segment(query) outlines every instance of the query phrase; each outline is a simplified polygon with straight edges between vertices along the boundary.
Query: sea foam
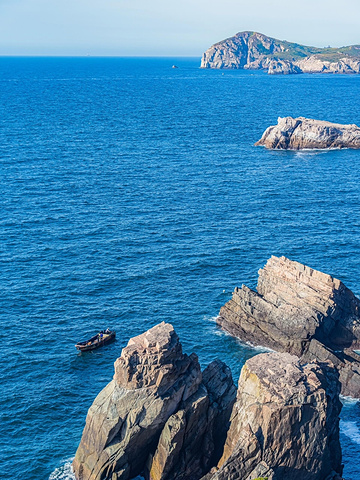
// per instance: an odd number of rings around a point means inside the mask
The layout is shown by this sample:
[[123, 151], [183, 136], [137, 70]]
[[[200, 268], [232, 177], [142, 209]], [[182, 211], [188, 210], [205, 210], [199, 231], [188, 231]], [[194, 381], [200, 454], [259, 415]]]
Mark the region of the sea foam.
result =
[[360, 430], [358, 426], [355, 421], [342, 421], [340, 424], [340, 428], [342, 433], [352, 440], [352, 442], [356, 443], [356, 444], [360, 445]]
[[63, 461], [61, 465], [54, 470], [50, 475], [48, 480], [75, 480], [75, 476], [72, 469], [72, 464], [73, 458], [68, 458]]

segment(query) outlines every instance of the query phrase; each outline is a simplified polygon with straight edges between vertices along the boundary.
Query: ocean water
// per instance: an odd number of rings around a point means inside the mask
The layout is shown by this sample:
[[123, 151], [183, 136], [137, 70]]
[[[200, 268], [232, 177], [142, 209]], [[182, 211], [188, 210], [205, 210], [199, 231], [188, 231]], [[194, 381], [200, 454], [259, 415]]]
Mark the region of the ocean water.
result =
[[[348, 150], [337, 151], [273, 152], [253, 146], [268, 125], [276, 123], [278, 116], [304, 116], [360, 125], [360, 76], [269, 76], [261, 72], [199, 70], [199, 59], [83, 58], [0, 58], [0, 247], [1, 394], [0, 479], [70, 480], [70, 464], [80, 440], [86, 413], [96, 395], [113, 377], [113, 363], [131, 337], [164, 320], [173, 323], [187, 353], [196, 352], [204, 366], [217, 356], [231, 365], [235, 381], [245, 360], [258, 352], [217, 329], [214, 319], [236, 285], [256, 286], [257, 272], [271, 255], [284, 255], [338, 277], [359, 296], [360, 292], [360, 152]], [[346, 480], [357, 480], [360, 474], [360, 403], [345, 398], [341, 421], [341, 434]], [[117, 342], [94, 353], [78, 354], [73, 345], [106, 326], [117, 330]]]

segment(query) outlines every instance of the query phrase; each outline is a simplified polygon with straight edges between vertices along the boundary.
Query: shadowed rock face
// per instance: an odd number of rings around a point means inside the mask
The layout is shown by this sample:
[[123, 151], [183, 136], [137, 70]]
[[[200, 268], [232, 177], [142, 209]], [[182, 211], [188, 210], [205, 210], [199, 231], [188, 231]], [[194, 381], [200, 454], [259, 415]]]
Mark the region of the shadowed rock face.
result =
[[356, 149], [360, 149], [360, 128], [355, 125], [344, 125], [323, 121], [308, 119], [301, 117], [297, 118], [287, 117], [283, 118], [279, 117], [277, 125], [268, 127], [261, 138], [255, 145], [258, 146], [264, 146], [269, 149], [290, 149], [294, 150], [307, 149], [351, 148]]
[[339, 397], [340, 386], [336, 371], [328, 365], [311, 364], [301, 365], [298, 358], [289, 354], [270, 353], [258, 355], [247, 361], [241, 372], [237, 397], [231, 417], [231, 424], [227, 437], [223, 455], [218, 465], [218, 469], [205, 478], [211, 480], [228, 480], [245, 479], [252, 480], [262, 474], [275, 480], [292, 480], [296, 478], [303, 480], [323, 480], [329, 476], [342, 473], [341, 458], [341, 450], [339, 440], [339, 415], [341, 408]]
[[202, 55], [201, 68], [249, 69], [254, 70], [267, 70], [269, 74], [327, 73], [354, 74], [360, 73], [360, 45], [338, 48], [323, 48], [311, 47], [272, 38], [260, 33], [248, 31], [244, 31], [213, 45]]
[[150, 480], [180, 479], [187, 480], [198, 479], [214, 465], [221, 456], [229, 424], [229, 420], [235, 397], [235, 388], [231, 380], [231, 375], [227, 366], [219, 360], [215, 360], [203, 371], [203, 384], [193, 396], [183, 404], [181, 409], [171, 416], [162, 431], [155, 454], [149, 457], [146, 475]]
[[116, 362], [114, 378], [96, 398], [87, 415], [86, 424], [73, 464], [75, 475], [78, 480], [126, 480], [144, 472], [153, 480], [171, 479], [175, 467], [181, 478], [197, 480], [217, 462], [220, 456], [236, 391], [229, 368], [218, 360], [209, 365], [202, 375], [196, 354], [189, 355], [182, 354], [182, 347], [172, 325], [162, 323], [139, 336], [131, 339]]
[[343, 394], [360, 398], [360, 357], [352, 351], [360, 347], [360, 302], [342, 282], [328, 275], [282, 257], [271, 257], [263, 269], [259, 271], [257, 291], [252, 290], [245, 286], [235, 289], [232, 299], [221, 308], [218, 322], [225, 330], [243, 340], [253, 344], [266, 346], [278, 351], [291, 353], [303, 357], [304, 361], [315, 360], [323, 361], [330, 360], [339, 368]]

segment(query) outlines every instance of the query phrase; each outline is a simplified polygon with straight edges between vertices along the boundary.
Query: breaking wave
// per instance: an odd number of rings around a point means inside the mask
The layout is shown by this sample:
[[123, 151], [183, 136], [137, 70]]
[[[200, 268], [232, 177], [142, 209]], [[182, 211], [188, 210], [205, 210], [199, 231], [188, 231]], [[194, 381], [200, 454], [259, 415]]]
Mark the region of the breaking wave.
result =
[[48, 480], [75, 480], [75, 476], [72, 470], [72, 464], [73, 458], [69, 458], [69, 459], [64, 460], [63, 464], [54, 470], [50, 475]]
[[340, 424], [341, 432], [349, 438], [355, 443], [359, 445], [360, 445], [360, 430], [355, 421], [342, 421]]

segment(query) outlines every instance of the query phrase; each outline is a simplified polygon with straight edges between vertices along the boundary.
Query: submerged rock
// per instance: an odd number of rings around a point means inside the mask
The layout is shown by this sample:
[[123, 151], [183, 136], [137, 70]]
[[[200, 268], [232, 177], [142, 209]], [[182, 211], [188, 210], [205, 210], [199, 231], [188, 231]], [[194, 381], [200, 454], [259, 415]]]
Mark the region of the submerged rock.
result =
[[326, 364], [313, 364], [301, 365], [298, 358], [289, 354], [269, 353], [259, 355], [247, 361], [242, 370], [239, 382], [237, 398], [231, 417], [231, 422], [226, 441], [223, 455], [215, 472], [205, 477], [209, 480], [252, 480], [260, 476], [276, 480], [324, 480], [342, 472], [340, 443], [339, 438], [339, 414], [342, 406], [339, 400], [340, 386], [335, 369]]
[[183, 353], [179, 339], [172, 326], [163, 322], [143, 334], [131, 339], [116, 362], [114, 378], [96, 398], [87, 415], [86, 424], [73, 464], [74, 473], [78, 480], [127, 480], [143, 472], [152, 480], [171, 479], [175, 468], [180, 478], [199, 479], [219, 460], [236, 391], [229, 368], [219, 360], [213, 363], [202, 373], [195, 353], [189, 356]]
[[307, 149], [351, 148], [356, 149], [360, 149], [360, 128], [354, 124], [350, 125], [337, 124], [325, 121], [314, 120], [301, 117], [296, 118], [288, 117], [280, 118], [279, 116], [277, 125], [268, 127], [261, 138], [255, 145], [258, 146], [264, 146], [269, 149], [290, 149], [294, 150]]
[[283, 257], [278, 258], [273, 256], [259, 272], [257, 292], [245, 286], [235, 289], [232, 299], [221, 308], [217, 321], [225, 330], [243, 340], [256, 345], [262, 345], [281, 352], [287, 352], [303, 357], [304, 362], [315, 360], [323, 361], [330, 360], [339, 369], [343, 394], [360, 398], [360, 357], [353, 351], [360, 347], [360, 301], [340, 280]]

